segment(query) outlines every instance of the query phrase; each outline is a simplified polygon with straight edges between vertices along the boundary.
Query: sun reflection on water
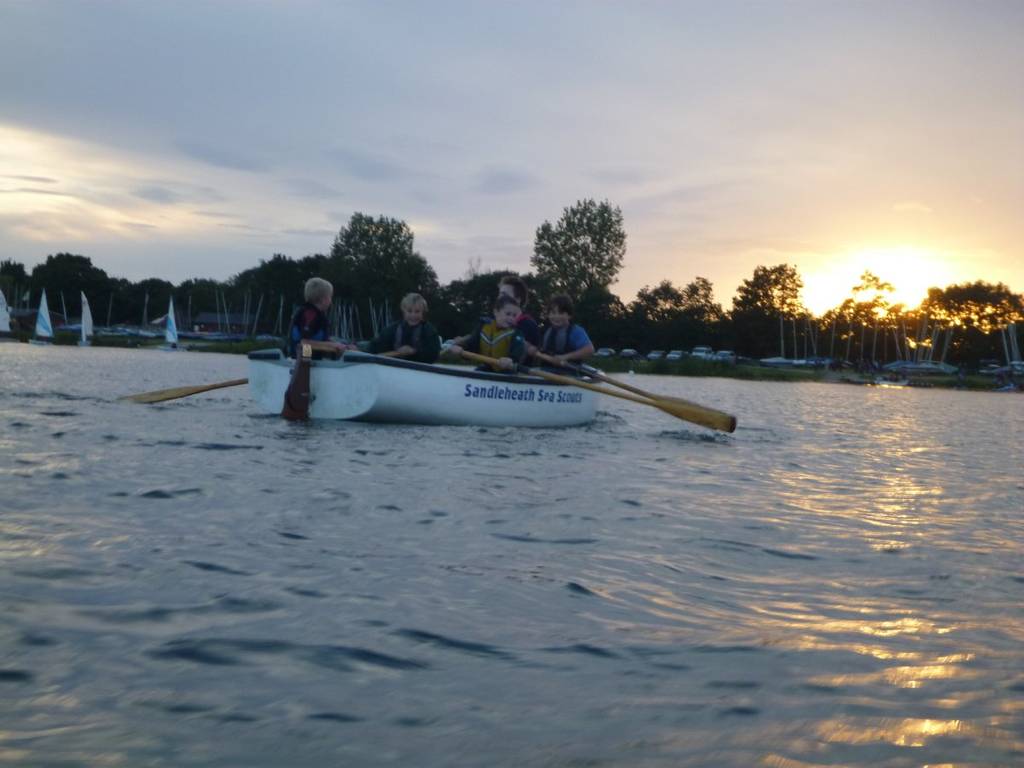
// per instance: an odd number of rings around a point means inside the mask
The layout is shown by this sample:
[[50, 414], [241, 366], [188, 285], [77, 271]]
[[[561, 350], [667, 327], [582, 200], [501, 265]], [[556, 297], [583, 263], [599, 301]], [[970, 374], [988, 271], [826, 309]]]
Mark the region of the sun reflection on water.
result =
[[842, 743], [850, 745], [863, 745], [875, 743], [884, 743], [904, 747], [923, 747], [936, 738], [951, 737], [970, 740], [979, 743], [998, 743], [1009, 749], [1020, 750], [1024, 744], [1011, 733], [1004, 730], [959, 719], [944, 720], [925, 718], [905, 718], [901, 719], [879, 718], [868, 723], [854, 720], [832, 720], [821, 723], [815, 729], [821, 739], [830, 743]]

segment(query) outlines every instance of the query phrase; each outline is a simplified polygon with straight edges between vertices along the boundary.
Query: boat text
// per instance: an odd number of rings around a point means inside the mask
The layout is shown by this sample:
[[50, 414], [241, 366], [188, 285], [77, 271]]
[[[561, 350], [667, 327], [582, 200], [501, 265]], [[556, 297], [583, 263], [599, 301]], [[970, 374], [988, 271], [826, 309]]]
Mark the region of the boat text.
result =
[[582, 393], [575, 391], [565, 391], [538, 389], [518, 389], [505, 385], [476, 386], [471, 384], [465, 384], [464, 396], [468, 398], [474, 398], [504, 400], [512, 400], [532, 402], [569, 403], [582, 403]]

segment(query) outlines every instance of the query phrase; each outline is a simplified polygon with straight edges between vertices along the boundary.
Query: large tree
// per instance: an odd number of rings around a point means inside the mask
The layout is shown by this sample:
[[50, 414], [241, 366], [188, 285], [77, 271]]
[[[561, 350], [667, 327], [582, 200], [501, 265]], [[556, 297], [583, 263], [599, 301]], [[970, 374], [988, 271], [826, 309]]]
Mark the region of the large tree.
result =
[[[327, 257], [316, 253], [297, 261], [277, 252], [270, 260], [260, 260], [259, 264], [232, 277], [224, 291], [224, 299], [232, 309], [245, 315], [247, 329], [277, 330], [279, 314], [282, 329], [292, 315], [295, 307], [303, 302], [303, 290], [306, 279], [326, 273]], [[215, 306], [209, 303], [210, 310]]]
[[595, 346], [606, 346], [621, 347], [625, 339], [624, 319], [626, 315], [626, 308], [618, 297], [613, 294], [605, 286], [594, 286], [583, 292], [575, 303], [575, 320], [586, 329]]
[[435, 295], [438, 285], [436, 273], [423, 257], [414, 250], [414, 237], [411, 229], [404, 221], [383, 216], [377, 218], [356, 212], [335, 238], [330, 255], [325, 265], [326, 277], [334, 282], [336, 295], [343, 299], [356, 299], [371, 298], [375, 301], [386, 301], [396, 315], [399, 302], [406, 293], [417, 292], [426, 296]]
[[772, 267], [758, 266], [750, 279], [744, 280], [733, 300], [732, 318], [737, 351], [755, 357], [762, 357], [777, 354], [780, 349], [780, 319], [793, 319], [806, 313], [798, 298], [803, 285], [796, 268], [787, 264], [780, 264]]
[[1010, 322], [1024, 321], [1024, 296], [1014, 293], [1003, 283], [992, 284], [981, 281], [952, 285], [944, 289], [930, 288], [921, 309], [934, 319], [939, 319], [955, 325], [976, 328], [984, 334], [1006, 326]]
[[927, 297], [921, 306], [921, 312], [930, 319], [955, 328], [952, 344], [952, 358], [967, 364], [975, 365], [982, 359], [1003, 359], [1006, 353], [1003, 338], [1007, 324], [1024, 321], [1024, 295], [1015, 293], [1002, 283], [993, 284], [982, 281], [975, 282], [952, 285], [944, 289], [930, 288]]
[[93, 307], [100, 297], [109, 294], [111, 280], [105, 271], [94, 266], [88, 257], [69, 253], [59, 253], [47, 257], [46, 261], [35, 266], [32, 271], [31, 280], [33, 293], [37, 294], [45, 289], [48, 294], [51, 311], [57, 312], [63, 309], [60, 298], [62, 293], [70, 316], [80, 315], [81, 310], [80, 294], [84, 291]]
[[13, 307], [20, 306], [22, 294], [29, 286], [29, 279], [23, 264], [12, 260], [1, 260], [0, 265], [0, 289], [4, 294], [9, 304]]
[[758, 312], [767, 316], [793, 316], [802, 312], [799, 296], [803, 284], [795, 267], [785, 264], [781, 264], [771, 267], [757, 266], [751, 279], [744, 280], [733, 300], [733, 313]]
[[546, 220], [536, 231], [534, 251], [531, 261], [539, 279], [557, 292], [564, 292], [576, 298], [593, 288], [607, 288], [616, 280], [625, 255], [626, 239], [621, 210], [613, 206], [606, 200], [599, 203], [590, 198], [566, 208], [555, 226]]
[[715, 344], [718, 340], [723, 313], [720, 305], [714, 301], [712, 283], [705, 278], [699, 277], [682, 288], [678, 288], [666, 280], [653, 288], [645, 287], [638, 292], [637, 297], [627, 308], [627, 334], [630, 345], [653, 348], [689, 348], [697, 344]]

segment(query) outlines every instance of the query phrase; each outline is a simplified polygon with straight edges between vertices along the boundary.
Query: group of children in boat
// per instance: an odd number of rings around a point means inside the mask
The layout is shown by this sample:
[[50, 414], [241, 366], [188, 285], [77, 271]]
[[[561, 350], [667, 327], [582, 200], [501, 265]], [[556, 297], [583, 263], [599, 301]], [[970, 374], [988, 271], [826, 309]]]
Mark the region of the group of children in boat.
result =
[[[557, 366], [582, 362], [594, 354], [594, 347], [585, 330], [573, 321], [573, 301], [565, 293], [552, 296], [545, 305], [546, 323], [542, 328], [525, 310], [529, 297], [529, 291], [523, 280], [513, 275], [501, 278], [491, 316], [481, 318], [473, 332], [457, 338], [445, 349], [456, 357], [464, 350], [496, 359], [498, 369], [514, 372], [518, 365], [535, 362]], [[420, 294], [410, 293], [401, 300], [402, 320], [387, 326], [371, 342], [361, 345], [335, 343], [338, 351], [358, 350], [427, 363], [435, 363], [442, 352], [441, 338], [435, 327], [426, 320], [428, 305]], [[307, 281], [304, 288], [305, 302], [293, 316], [288, 338], [288, 354], [293, 357], [301, 340], [329, 341], [327, 313], [333, 298], [333, 286], [326, 280], [314, 276]]]

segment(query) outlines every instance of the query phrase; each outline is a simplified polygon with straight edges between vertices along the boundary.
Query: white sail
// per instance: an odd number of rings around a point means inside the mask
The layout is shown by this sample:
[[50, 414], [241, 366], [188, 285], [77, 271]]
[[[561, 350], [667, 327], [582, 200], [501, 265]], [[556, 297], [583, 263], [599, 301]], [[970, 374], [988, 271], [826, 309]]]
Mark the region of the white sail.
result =
[[173, 296], [169, 301], [169, 307], [166, 321], [165, 332], [165, 340], [167, 344], [176, 346], [178, 342], [178, 333], [176, 325], [173, 301]]
[[83, 291], [81, 294], [82, 313], [81, 322], [81, 340], [80, 344], [84, 346], [89, 344], [89, 340], [93, 334], [93, 320], [89, 304], [86, 296]]
[[37, 316], [35, 331], [35, 337], [41, 339], [49, 339], [53, 337], [53, 330], [45, 290], [43, 290]]
[[10, 333], [10, 315], [8, 305], [2, 291], [0, 291], [0, 333]]

